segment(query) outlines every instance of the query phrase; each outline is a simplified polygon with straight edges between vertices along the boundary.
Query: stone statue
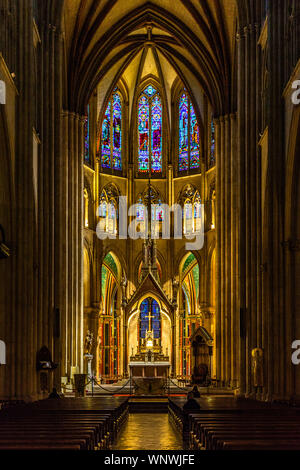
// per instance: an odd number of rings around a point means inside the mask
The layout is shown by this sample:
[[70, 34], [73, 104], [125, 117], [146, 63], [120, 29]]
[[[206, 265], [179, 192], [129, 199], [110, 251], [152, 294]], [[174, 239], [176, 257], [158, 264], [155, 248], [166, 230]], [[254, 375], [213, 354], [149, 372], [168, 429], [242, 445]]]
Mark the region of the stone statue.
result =
[[91, 353], [93, 342], [93, 333], [92, 333], [88, 330], [85, 340], [84, 351], [85, 349], [85, 355], [91, 355]]
[[262, 388], [264, 380], [263, 379], [263, 350], [259, 348], [256, 348], [252, 350], [252, 368], [253, 380], [253, 384], [255, 388]]

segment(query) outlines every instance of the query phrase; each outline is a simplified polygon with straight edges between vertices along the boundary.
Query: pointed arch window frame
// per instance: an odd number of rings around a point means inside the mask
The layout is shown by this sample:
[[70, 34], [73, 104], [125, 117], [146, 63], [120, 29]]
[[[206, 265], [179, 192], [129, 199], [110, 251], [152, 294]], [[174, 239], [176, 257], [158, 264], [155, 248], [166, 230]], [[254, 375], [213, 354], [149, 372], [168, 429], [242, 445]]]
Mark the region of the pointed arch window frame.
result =
[[[200, 190], [194, 187], [193, 187], [188, 195], [184, 190], [178, 202], [182, 207], [182, 217], [183, 227], [182, 227], [184, 235], [193, 235], [201, 232], [201, 225], [203, 221], [202, 200]], [[188, 213], [188, 208], [191, 217], [187, 217]]]
[[[190, 174], [201, 174], [201, 132], [199, 119], [196, 112], [194, 103], [190, 95], [187, 90], [183, 87], [178, 94], [176, 109], [177, 135], [177, 147], [176, 151], [177, 159], [177, 176], [186, 176]], [[180, 103], [184, 93], [187, 97], [188, 103], [188, 162], [188, 168], [184, 170], [180, 168]], [[191, 138], [192, 134], [191, 123], [191, 110], [192, 108], [197, 120], [198, 127], [199, 141], [199, 166], [196, 168], [191, 168]]]
[[117, 236], [119, 228], [118, 224], [119, 220], [118, 205], [117, 197], [119, 197], [119, 194], [109, 195], [108, 192], [107, 187], [104, 187], [101, 192], [99, 198], [99, 207], [98, 216], [101, 222], [101, 227], [103, 231], [112, 235]]
[[[164, 177], [164, 151], [166, 143], [165, 142], [165, 114], [166, 110], [165, 101], [160, 85], [149, 79], [141, 85], [138, 90], [135, 108], [136, 135], [135, 139], [136, 143], [136, 178], [146, 178], [159, 179]], [[149, 151], [149, 168], [145, 171], [141, 171], [139, 162], [140, 156], [140, 143], [139, 136], [140, 138], [139, 125], [139, 104], [143, 96], [147, 99], [149, 112], [149, 127], [148, 131], [149, 135], [148, 145]], [[152, 149], [153, 151], [152, 140], [152, 102], [157, 96], [159, 97], [161, 106], [161, 171], [152, 171]], [[153, 87], [155, 89], [155, 93], [147, 94], [146, 91], [149, 86]]]
[[[123, 173], [124, 166], [125, 130], [125, 102], [123, 94], [118, 86], [112, 92], [109, 99], [106, 103], [105, 109], [98, 128], [97, 144], [97, 158], [100, 163], [100, 173], [104, 173], [120, 175]], [[119, 97], [121, 105], [121, 129], [120, 131], [121, 135], [120, 156], [121, 168], [115, 168], [114, 165], [114, 120], [115, 114], [114, 101], [114, 97], [117, 93]], [[107, 115], [109, 107], [110, 116], [110, 120], [109, 127], [110, 125], [109, 135], [110, 139], [109, 143], [110, 151], [110, 166], [103, 166], [103, 127], [104, 121]]]

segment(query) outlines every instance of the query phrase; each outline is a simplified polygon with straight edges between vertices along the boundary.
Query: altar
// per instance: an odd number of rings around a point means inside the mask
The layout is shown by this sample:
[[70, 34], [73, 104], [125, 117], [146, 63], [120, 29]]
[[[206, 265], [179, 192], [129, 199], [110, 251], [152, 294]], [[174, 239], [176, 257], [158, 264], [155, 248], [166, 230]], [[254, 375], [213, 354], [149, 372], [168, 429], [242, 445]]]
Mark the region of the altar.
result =
[[170, 362], [131, 362], [129, 365], [130, 369], [130, 373], [131, 377], [136, 378], [168, 378], [169, 374]]
[[138, 362], [136, 361], [129, 364], [130, 370], [130, 375], [135, 392], [135, 395], [164, 395], [165, 393], [169, 375], [170, 363], [168, 362]]

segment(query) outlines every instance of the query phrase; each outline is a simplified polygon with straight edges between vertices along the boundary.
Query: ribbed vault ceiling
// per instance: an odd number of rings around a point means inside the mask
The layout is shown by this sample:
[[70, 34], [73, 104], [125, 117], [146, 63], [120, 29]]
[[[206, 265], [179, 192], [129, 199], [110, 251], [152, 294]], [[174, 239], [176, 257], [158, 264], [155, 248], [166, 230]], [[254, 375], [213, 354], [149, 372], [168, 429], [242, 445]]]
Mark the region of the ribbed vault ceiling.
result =
[[69, 108], [81, 112], [94, 89], [101, 83], [101, 93], [99, 107], [121, 77], [129, 90], [129, 103], [131, 107], [135, 89], [139, 80], [146, 76], [151, 75], [162, 81], [168, 98], [175, 80], [178, 76], [197, 101], [200, 108], [200, 95], [199, 90], [203, 90], [213, 107], [216, 115], [230, 111], [233, 80], [233, 69], [235, 52], [236, 12], [236, 0], [152, 0], [151, 2], [139, 0], [65, 0], [64, 15], [64, 25], [68, 63]]

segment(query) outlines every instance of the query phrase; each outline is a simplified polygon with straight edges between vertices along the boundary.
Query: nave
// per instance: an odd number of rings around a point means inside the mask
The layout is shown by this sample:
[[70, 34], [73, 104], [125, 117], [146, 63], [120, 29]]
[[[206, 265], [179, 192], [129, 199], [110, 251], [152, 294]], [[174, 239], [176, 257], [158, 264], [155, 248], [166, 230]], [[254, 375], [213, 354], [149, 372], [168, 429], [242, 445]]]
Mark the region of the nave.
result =
[[[299, 448], [300, 364], [300, 102], [300, 45], [300, 0], [0, 0], [0, 449], [107, 450], [125, 448], [180, 448], [193, 450]], [[185, 395], [198, 385], [201, 395], [190, 412]], [[78, 390], [87, 388], [87, 397], [77, 398]], [[54, 388], [63, 399], [48, 398]]]
[[193, 451], [260, 450], [300, 450], [300, 408], [292, 408], [285, 405], [265, 403], [225, 396], [204, 395], [199, 398], [184, 397], [140, 398], [140, 403], [147, 412], [137, 413], [135, 398], [117, 396], [49, 399], [30, 404], [24, 404], [7, 407], [0, 411], [0, 450], [86, 450], [93, 451], [110, 450], [114, 451], [135, 450], [157, 450], [174, 451], [183, 449]]

